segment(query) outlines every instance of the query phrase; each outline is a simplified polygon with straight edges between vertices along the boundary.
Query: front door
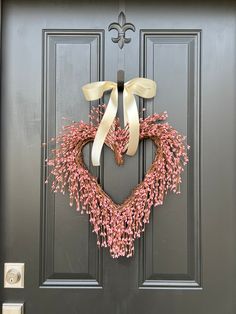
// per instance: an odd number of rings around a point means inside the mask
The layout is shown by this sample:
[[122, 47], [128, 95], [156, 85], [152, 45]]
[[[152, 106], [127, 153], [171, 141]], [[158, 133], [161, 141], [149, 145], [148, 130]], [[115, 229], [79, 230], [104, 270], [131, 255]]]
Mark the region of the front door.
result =
[[[235, 246], [236, 232], [235, 207], [236, 203], [235, 128], [236, 122], [235, 105], [236, 67], [236, 6], [230, 1], [98, 1], [51, 0], [47, 1], [7, 0], [2, 2], [1, 141], [2, 145], [1, 172], [1, 206], [0, 219], [1, 271], [5, 263], [25, 263], [25, 281], [23, 289], [3, 288], [3, 274], [1, 284], [1, 302], [24, 302], [26, 314], [114, 314], [201, 314], [233, 314], [236, 310], [236, 251]], [[53, 145], [50, 141], [68, 121], [62, 118], [87, 121], [91, 104], [85, 100], [81, 88], [85, 83], [102, 80], [116, 81], [119, 68], [125, 71], [125, 80], [140, 76], [155, 80], [157, 84], [157, 96], [152, 100], [138, 102], [141, 110], [144, 105], [147, 115], [156, 112], [168, 111], [170, 124], [187, 136], [190, 162], [184, 174], [180, 195], [168, 194], [163, 206], [152, 209], [151, 219], [141, 240], [135, 242], [135, 255], [131, 258], [112, 259], [107, 249], [98, 249], [86, 215], [82, 215], [69, 206], [68, 196], [54, 195], [44, 181], [48, 173], [44, 161]], [[89, 146], [85, 152], [86, 162], [92, 172], [97, 174], [104, 189], [117, 202], [121, 202], [145, 175], [154, 155], [154, 150], [150, 142], [144, 142], [135, 157], [126, 157], [124, 166], [116, 166], [112, 151], [105, 147], [100, 168], [91, 167]], [[135, 32], [127, 31], [126, 36], [132, 40], [121, 49], [111, 40], [118, 35], [116, 30], [107, 31], [109, 24], [118, 21], [118, 16], [121, 11], [125, 13], [127, 21], [135, 25]], [[43, 146], [42, 142], [49, 142], [49, 146]]]

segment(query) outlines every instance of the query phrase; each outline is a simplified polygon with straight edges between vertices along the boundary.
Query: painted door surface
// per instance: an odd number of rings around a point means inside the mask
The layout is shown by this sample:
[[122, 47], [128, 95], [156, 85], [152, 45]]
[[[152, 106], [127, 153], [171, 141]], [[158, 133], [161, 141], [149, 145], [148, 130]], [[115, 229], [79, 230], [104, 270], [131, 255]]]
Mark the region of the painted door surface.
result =
[[[235, 129], [236, 121], [235, 107], [236, 99], [236, 5], [232, 2], [192, 1], [73, 1], [53, 0], [45, 1], [9, 0], [2, 3], [1, 141], [2, 145], [0, 235], [1, 243], [1, 274], [5, 262], [25, 262], [25, 289], [3, 289], [3, 275], [1, 275], [1, 302], [25, 302], [25, 314], [94, 314], [155, 314], [232, 314], [236, 312], [236, 251], [235, 247], [236, 231]], [[70, 208], [67, 196], [54, 195], [44, 183], [47, 172], [44, 162], [52, 143], [45, 147], [40, 144], [48, 141], [58, 133], [63, 123], [69, 123], [61, 118], [87, 121], [91, 104], [84, 99], [81, 88], [85, 83], [101, 80], [115, 80], [119, 69], [125, 69], [125, 80], [140, 76], [155, 80], [158, 86], [157, 95], [153, 100], [138, 101], [141, 110], [144, 105], [147, 114], [168, 111], [170, 124], [186, 135], [191, 149], [189, 153], [190, 162], [184, 174], [180, 195], [168, 195], [163, 206], [152, 210], [151, 220], [141, 240], [135, 243], [135, 255], [131, 258], [111, 259], [108, 250], [98, 250], [95, 237], [90, 228], [87, 215], [80, 215], [74, 208]], [[90, 160], [90, 147], [86, 147], [85, 156], [86, 162], [92, 172], [98, 175], [105, 190], [117, 202], [121, 202], [142, 179], [155, 153], [151, 142], [140, 143], [139, 152], [133, 157], [125, 157], [125, 166], [116, 166], [112, 152], [105, 147], [100, 168], [92, 167]], [[108, 31], [108, 25], [116, 21], [121, 10], [125, 12], [127, 21], [134, 24], [136, 31], [125, 33], [132, 40], [121, 49], [110, 39], [117, 36], [116, 30]]]

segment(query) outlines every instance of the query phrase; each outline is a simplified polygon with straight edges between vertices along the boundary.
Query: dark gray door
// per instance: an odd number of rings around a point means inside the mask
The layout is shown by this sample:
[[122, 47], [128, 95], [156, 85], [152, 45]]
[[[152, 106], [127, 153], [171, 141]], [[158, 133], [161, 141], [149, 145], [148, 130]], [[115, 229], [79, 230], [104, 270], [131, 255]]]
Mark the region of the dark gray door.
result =
[[[2, 147], [1, 189], [2, 199], [0, 227], [1, 233], [1, 271], [5, 262], [25, 262], [25, 289], [4, 289], [1, 275], [1, 302], [25, 302], [25, 314], [99, 313], [104, 314], [155, 314], [232, 314], [236, 312], [236, 251], [235, 247], [236, 231], [235, 129], [236, 77], [236, 6], [233, 2], [193, 1], [133, 1], [27, 1], [3, 0], [2, 17], [2, 54], [1, 125]], [[170, 123], [180, 131], [186, 134], [190, 147], [190, 163], [184, 175], [181, 195], [168, 195], [163, 206], [153, 209], [151, 220], [141, 241], [136, 242], [134, 258], [113, 260], [107, 250], [97, 250], [96, 240], [90, 229], [87, 216], [78, 214], [75, 209], [69, 207], [67, 196], [54, 196], [43, 182], [45, 173], [43, 158], [48, 151], [40, 144], [56, 135], [62, 124], [62, 117], [88, 121], [89, 106], [82, 94], [81, 87], [87, 82], [101, 80], [115, 80], [118, 68], [125, 68], [125, 80], [141, 75], [155, 80], [158, 86], [157, 97], [152, 101], [142, 103], [147, 109], [147, 113], [168, 111]], [[121, 202], [143, 176], [153, 157], [152, 144], [144, 142], [135, 157], [126, 157], [125, 165], [121, 167], [115, 166], [113, 153], [105, 148], [102, 166], [97, 172], [105, 189], [116, 202]], [[115, 31], [108, 32], [108, 25], [116, 20], [121, 9], [126, 13], [127, 21], [135, 25], [136, 31], [126, 33], [133, 40], [121, 50], [110, 40], [117, 35]], [[86, 155], [87, 164], [90, 157], [88, 148]]]

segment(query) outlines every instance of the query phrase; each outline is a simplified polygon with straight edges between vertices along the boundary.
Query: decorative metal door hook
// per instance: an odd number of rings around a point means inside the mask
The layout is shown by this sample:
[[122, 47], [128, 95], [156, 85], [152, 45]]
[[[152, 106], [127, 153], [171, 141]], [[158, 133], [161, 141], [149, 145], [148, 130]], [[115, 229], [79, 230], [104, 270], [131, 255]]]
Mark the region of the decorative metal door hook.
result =
[[115, 43], [118, 43], [119, 48], [121, 49], [123, 48], [125, 43], [129, 43], [131, 40], [131, 38], [126, 38], [125, 36], [125, 32], [128, 30], [133, 30], [131, 31], [135, 32], [135, 26], [131, 23], [126, 23], [126, 19], [125, 14], [121, 11], [118, 17], [118, 23], [116, 22], [111, 23], [108, 28], [109, 32], [110, 31], [114, 29], [118, 31], [118, 36], [116, 37], [112, 37], [112, 41]]

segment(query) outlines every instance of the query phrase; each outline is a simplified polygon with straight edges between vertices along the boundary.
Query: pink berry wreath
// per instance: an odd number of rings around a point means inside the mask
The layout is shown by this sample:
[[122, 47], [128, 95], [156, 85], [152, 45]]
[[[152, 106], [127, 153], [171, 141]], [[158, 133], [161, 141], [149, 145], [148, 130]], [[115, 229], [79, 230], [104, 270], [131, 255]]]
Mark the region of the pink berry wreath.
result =
[[[164, 122], [167, 118], [167, 113], [159, 114], [154, 114], [144, 119], [140, 118], [140, 140], [151, 139], [156, 147], [156, 151], [154, 159], [143, 180], [133, 190], [129, 197], [121, 204], [116, 204], [106, 193], [99, 184], [96, 177], [93, 176], [86, 167], [83, 160], [83, 149], [86, 144], [94, 140], [99, 123], [99, 120], [103, 114], [106, 107], [105, 105], [101, 105], [91, 110], [90, 123], [80, 122], [76, 122], [64, 127], [62, 133], [56, 138], [57, 148], [52, 151], [52, 155], [47, 161], [47, 165], [51, 167], [50, 173], [53, 177], [52, 182], [52, 191], [64, 193], [68, 190], [70, 197], [70, 205], [76, 204], [76, 208], [82, 213], [84, 211], [89, 215], [89, 219], [97, 236], [97, 245], [104, 247], [108, 247], [113, 258], [117, 258], [121, 256], [131, 257], [134, 252], [134, 240], [140, 237], [145, 228], [145, 224], [149, 223], [150, 209], [154, 206], [163, 205], [164, 197], [169, 190], [179, 194], [179, 186], [181, 182], [181, 174], [183, 170], [183, 166], [188, 162], [187, 151], [188, 147], [185, 142], [185, 137], [180, 134], [172, 127], [168, 123]], [[113, 150], [117, 164], [122, 165], [124, 161], [123, 156], [126, 150], [129, 137], [128, 127], [122, 129], [118, 118], [116, 118], [106, 138], [105, 143], [109, 148]]]

